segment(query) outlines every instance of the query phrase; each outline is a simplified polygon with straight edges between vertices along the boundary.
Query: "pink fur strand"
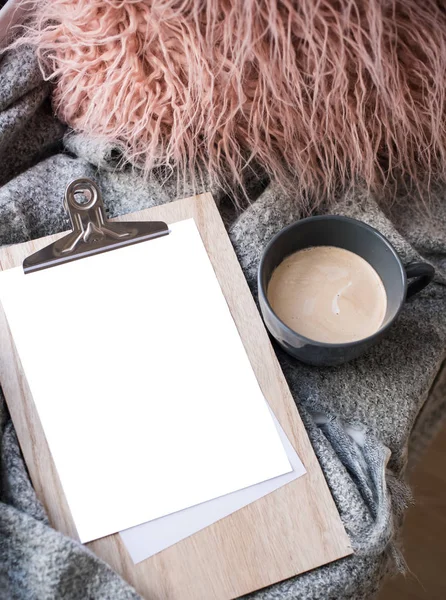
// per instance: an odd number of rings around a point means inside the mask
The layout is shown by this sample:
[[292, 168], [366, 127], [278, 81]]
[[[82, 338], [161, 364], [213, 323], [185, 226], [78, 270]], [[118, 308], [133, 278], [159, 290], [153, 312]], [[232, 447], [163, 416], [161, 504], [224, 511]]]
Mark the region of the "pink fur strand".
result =
[[225, 187], [241, 186], [252, 165], [260, 165], [268, 174], [284, 184], [298, 188], [312, 205], [357, 180], [385, 196], [391, 195], [397, 182], [408, 178], [425, 191], [432, 180], [445, 180], [446, 158], [445, 102], [446, 84], [446, 8], [440, 0], [41, 0], [36, 4], [35, 17], [19, 43], [35, 43], [47, 77], [55, 81], [54, 103], [59, 117], [75, 129], [119, 143], [127, 160], [147, 174], [156, 166], [175, 167], [181, 173], [207, 171], [212, 179]]

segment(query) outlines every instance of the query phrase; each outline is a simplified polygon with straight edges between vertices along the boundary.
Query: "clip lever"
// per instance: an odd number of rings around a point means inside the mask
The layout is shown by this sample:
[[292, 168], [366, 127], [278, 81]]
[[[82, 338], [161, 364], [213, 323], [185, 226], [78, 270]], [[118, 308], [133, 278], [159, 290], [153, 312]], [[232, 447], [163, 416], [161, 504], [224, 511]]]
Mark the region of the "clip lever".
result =
[[[100, 191], [96, 183], [86, 177], [72, 181], [67, 187], [65, 194], [65, 205], [72, 224], [72, 232], [39, 251], [26, 258], [23, 263], [24, 272], [29, 273], [128, 245], [137, 243], [169, 234], [169, 228], [165, 222], [112, 222], [107, 220]], [[82, 194], [88, 200], [83, 203], [78, 200], [76, 196]]]

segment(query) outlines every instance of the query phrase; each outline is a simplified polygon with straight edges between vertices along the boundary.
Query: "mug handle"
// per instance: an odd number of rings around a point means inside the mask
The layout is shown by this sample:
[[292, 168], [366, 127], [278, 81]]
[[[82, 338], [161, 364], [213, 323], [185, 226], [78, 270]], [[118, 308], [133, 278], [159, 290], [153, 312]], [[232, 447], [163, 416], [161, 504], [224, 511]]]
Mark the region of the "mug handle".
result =
[[406, 266], [405, 268], [407, 279], [417, 278], [415, 280], [408, 283], [406, 298], [406, 301], [422, 290], [433, 280], [435, 273], [434, 267], [427, 263], [419, 262], [421, 263], [412, 263]]

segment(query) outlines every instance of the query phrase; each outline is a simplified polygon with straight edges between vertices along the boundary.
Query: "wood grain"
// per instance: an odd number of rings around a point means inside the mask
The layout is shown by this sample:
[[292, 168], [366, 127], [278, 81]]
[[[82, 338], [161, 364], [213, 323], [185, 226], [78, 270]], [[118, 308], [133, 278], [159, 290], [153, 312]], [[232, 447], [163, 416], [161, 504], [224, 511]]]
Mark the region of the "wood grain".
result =
[[407, 565], [407, 573], [390, 579], [385, 583], [378, 600], [444, 600], [446, 596], [446, 576], [444, 567], [446, 563], [446, 474], [445, 467], [446, 445], [446, 426], [440, 433], [410, 476], [409, 481], [414, 494], [415, 505], [409, 509], [403, 528], [402, 548]]
[[[137, 565], [133, 565], [118, 534], [89, 543], [88, 547], [121, 574], [144, 597], [154, 600], [227, 600], [293, 576], [350, 554], [351, 546], [264, 327], [211, 195], [203, 194], [122, 217], [115, 220], [163, 220], [170, 223], [194, 217], [262, 391], [307, 469], [307, 474], [260, 500]], [[0, 379], [32, 481], [54, 527], [66, 534], [76, 537], [76, 532], [33, 401], [10, 335], [3, 311], [0, 311]], [[2, 270], [21, 265], [25, 257], [57, 239], [59, 234], [0, 250], [0, 266]]]

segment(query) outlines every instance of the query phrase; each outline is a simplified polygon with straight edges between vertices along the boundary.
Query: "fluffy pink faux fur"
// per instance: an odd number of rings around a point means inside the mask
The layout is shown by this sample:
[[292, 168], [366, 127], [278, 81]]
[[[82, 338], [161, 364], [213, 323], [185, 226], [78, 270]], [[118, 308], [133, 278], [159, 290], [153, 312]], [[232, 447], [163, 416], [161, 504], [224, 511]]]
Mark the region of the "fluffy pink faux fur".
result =
[[38, 0], [35, 19], [23, 38], [36, 44], [46, 75], [57, 82], [54, 98], [59, 117], [75, 129], [122, 143], [126, 158], [148, 173], [154, 166], [178, 167], [182, 173], [203, 165], [213, 179], [226, 185], [243, 184], [244, 176], [252, 164], [259, 164], [272, 176], [283, 183], [297, 186], [313, 202], [358, 179], [376, 191], [391, 190], [398, 179], [409, 179], [426, 190], [431, 179], [446, 179], [445, 95], [446, 91], [446, 12], [443, 0]]

